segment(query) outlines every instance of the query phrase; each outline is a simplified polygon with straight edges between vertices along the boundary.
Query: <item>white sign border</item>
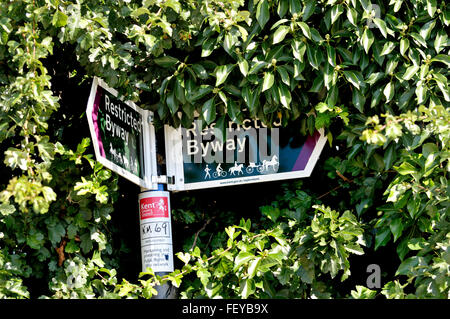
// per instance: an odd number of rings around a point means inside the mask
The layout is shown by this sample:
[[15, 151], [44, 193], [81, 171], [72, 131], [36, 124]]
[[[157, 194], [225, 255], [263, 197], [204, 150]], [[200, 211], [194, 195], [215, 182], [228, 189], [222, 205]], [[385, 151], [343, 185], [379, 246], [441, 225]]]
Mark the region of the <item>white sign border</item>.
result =
[[220, 180], [215, 180], [203, 182], [189, 183], [184, 183], [184, 172], [182, 148], [182, 140], [181, 127], [176, 129], [165, 124], [164, 130], [165, 136], [166, 162], [167, 176], [174, 176], [175, 183], [167, 186], [170, 191], [178, 191], [191, 190], [247, 184], [254, 183], [309, 177], [313, 170], [326, 143], [327, 139], [322, 128], [318, 130], [320, 135], [304, 169], [302, 170], [289, 172], [257, 175], [238, 178], [231, 178]]
[[97, 77], [94, 77], [91, 87], [90, 94], [87, 105], [86, 113], [88, 121], [96, 157], [96, 160], [106, 167], [139, 186], [146, 189], [153, 190], [159, 189], [157, 183], [152, 183], [152, 175], [157, 176], [156, 149], [156, 140], [154, 126], [148, 122], [149, 117], [153, 117], [153, 112], [142, 109], [131, 101], [121, 101], [142, 115], [143, 122], [143, 149], [142, 151], [144, 155], [144, 178], [141, 178], [131, 173], [102, 156], [101, 155], [92, 117], [94, 104], [98, 86], [99, 86], [116, 97], [118, 96], [118, 92], [114, 89], [109, 87], [103, 80]]

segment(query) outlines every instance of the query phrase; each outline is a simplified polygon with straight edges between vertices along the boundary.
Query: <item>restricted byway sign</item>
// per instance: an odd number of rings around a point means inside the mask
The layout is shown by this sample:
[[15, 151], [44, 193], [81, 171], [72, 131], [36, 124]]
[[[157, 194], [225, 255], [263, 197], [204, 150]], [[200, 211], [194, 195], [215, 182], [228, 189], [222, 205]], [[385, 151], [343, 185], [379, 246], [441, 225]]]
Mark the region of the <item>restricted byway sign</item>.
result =
[[257, 119], [253, 120], [245, 119], [241, 125], [230, 122], [225, 125], [226, 136], [221, 130], [216, 129], [214, 123], [205, 127], [200, 120], [195, 120], [192, 129], [165, 127], [166, 163], [168, 176], [173, 176], [175, 183], [167, 186], [169, 190], [180, 191], [270, 181], [309, 177], [327, 140], [322, 129], [316, 132], [311, 136], [301, 136], [298, 127], [281, 127], [281, 123], [273, 123], [272, 128], [267, 128]]
[[156, 166], [155, 131], [148, 119], [154, 114], [147, 110], [142, 109], [129, 100], [125, 102], [119, 99], [117, 91], [107, 86], [105, 82], [95, 76], [92, 85], [86, 111], [97, 160], [105, 166], [134, 183], [146, 189], [157, 189], [157, 184], [152, 183], [152, 175], [156, 177]]

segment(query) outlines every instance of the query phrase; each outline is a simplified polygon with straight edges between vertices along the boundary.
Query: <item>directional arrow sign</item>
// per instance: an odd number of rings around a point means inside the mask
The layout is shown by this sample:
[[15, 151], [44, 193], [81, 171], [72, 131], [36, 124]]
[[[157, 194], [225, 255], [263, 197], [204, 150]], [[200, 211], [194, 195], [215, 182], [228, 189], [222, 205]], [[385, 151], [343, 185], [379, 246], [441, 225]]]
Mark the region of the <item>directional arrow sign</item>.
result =
[[189, 190], [270, 181], [309, 177], [327, 140], [322, 130], [317, 131], [311, 136], [301, 136], [298, 127], [281, 127], [281, 123], [273, 123], [272, 128], [267, 128], [258, 120], [245, 119], [240, 126], [231, 122], [224, 125], [226, 134], [216, 128], [214, 123], [209, 126], [203, 126], [201, 121], [197, 120], [191, 129], [165, 127], [167, 176], [174, 176], [175, 184], [167, 186], [169, 190]]
[[134, 183], [146, 189], [157, 189], [157, 184], [152, 183], [151, 176], [156, 176], [156, 164], [155, 135], [154, 128], [148, 120], [154, 113], [140, 108], [132, 102], [119, 100], [117, 91], [109, 87], [100, 78], [94, 77], [86, 111], [97, 160], [105, 166]]

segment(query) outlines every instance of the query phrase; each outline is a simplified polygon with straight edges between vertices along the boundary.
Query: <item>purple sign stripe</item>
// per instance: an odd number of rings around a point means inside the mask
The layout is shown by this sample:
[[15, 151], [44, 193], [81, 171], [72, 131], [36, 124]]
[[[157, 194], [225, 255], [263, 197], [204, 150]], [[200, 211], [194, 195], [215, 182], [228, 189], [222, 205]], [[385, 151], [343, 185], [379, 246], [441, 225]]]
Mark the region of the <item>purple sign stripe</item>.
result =
[[98, 143], [100, 155], [105, 158], [105, 153], [100, 135], [100, 132], [98, 120], [98, 111], [102, 94], [102, 88], [99, 86], [97, 86], [97, 90], [94, 102], [92, 117], [94, 128], [96, 135]]
[[312, 136], [308, 136], [308, 137], [304, 145], [303, 145], [299, 155], [296, 161], [292, 170], [293, 171], [297, 171], [304, 170], [309, 160], [314, 149], [316, 144], [320, 137], [320, 133], [316, 130], [315, 132]]

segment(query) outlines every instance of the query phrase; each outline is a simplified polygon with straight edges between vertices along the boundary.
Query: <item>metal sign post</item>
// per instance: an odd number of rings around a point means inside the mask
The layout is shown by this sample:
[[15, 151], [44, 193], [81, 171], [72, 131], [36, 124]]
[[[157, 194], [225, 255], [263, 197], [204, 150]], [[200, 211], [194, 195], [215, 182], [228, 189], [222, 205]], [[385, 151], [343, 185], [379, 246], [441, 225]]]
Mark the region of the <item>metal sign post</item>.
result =
[[[141, 237], [141, 249], [142, 271], [146, 271], [147, 268], [151, 268], [157, 276], [164, 276], [174, 271], [174, 261], [171, 218], [170, 199], [170, 193], [164, 190], [163, 184], [158, 184], [158, 190], [143, 190], [139, 195], [140, 239]], [[169, 284], [154, 287], [158, 292], [154, 299], [170, 299], [174, 297], [175, 289]]]
[[[139, 196], [139, 206], [142, 272], [149, 267], [159, 276], [163, 276], [173, 271], [173, 252], [170, 201], [169, 192], [165, 191], [161, 182], [168, 182], [164, 177], [159, 175], [156, 157], [156, 139], [154, 127], [151, 122], [153, 112], [140, 108], [131, 101], [124, 101], [118, 98], [118, 92], [96, 76], [92, 84], [86, 112], [90, 129], [97, 161], [118, 174], [141, 187], [141, 192]], [[174, 298], [175, 290], [169, 283], [155, 288], [158, 292], [157, 299]]]

